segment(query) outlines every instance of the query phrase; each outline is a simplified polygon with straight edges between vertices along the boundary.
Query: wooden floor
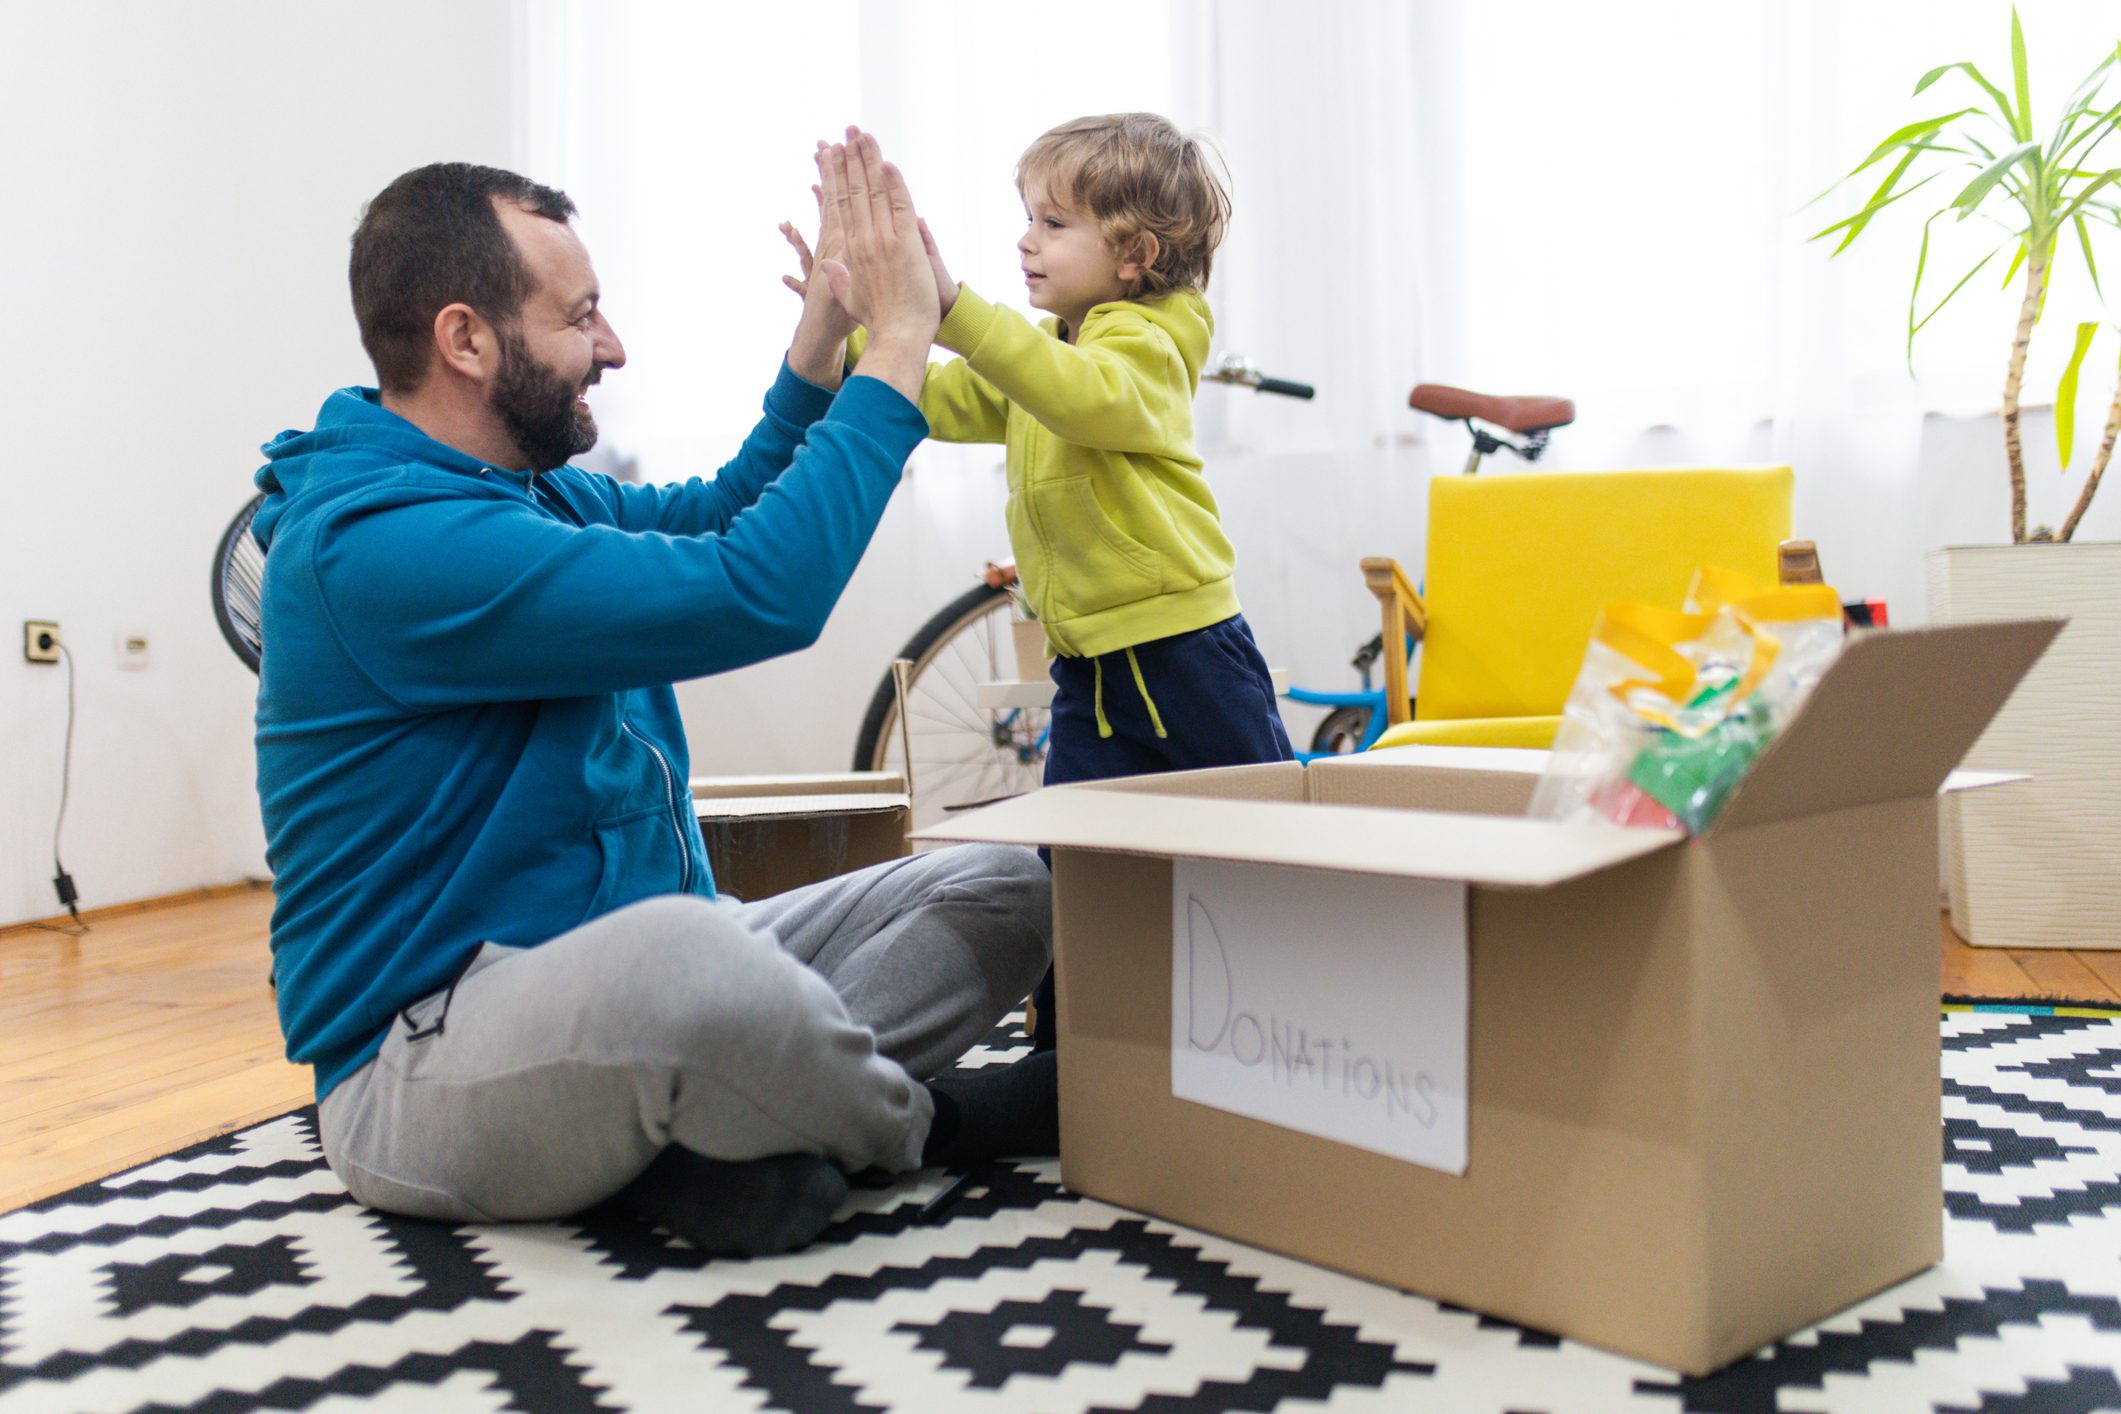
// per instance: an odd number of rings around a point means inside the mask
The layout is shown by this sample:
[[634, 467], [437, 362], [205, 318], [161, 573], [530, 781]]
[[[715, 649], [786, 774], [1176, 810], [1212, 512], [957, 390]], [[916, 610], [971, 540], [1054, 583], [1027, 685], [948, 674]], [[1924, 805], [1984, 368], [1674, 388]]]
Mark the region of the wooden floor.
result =
[[[78, 940], [32, 929], [0, 932], [0, 1212], [201, 1140], [284, 1112], [311, 1100], [310, 1072], [285, 1063], [266, 975], [270, 892], [255, 890], [166, 905], [142, 912], [93, 920], [93, 931]], [[2064, 998], [2121, 1004], [2121, 952], [2044, 952], [1969, 948], [1947, 926], [1942, 929], [1944, 993], [1997, 999]]]
[[92, 931], [77, 939], [34, 929], [0, 932], [0, 1212], [208, 1137], [285, 1112], [312, 1098], [310, 1073], [285, 1062], [267, 978], [267, 931], [273, 896], [261, 888], [92, 921]]
[[2001, 1000], [2016, 999], [2065, 999], [2121, 1005], [2121, 951], [2070, 951], [2055, 949], [2028, 949], [1974, 948], [1961, 941], [1950, 928], [1948, 917], [1942, 930], [1945, 995]]

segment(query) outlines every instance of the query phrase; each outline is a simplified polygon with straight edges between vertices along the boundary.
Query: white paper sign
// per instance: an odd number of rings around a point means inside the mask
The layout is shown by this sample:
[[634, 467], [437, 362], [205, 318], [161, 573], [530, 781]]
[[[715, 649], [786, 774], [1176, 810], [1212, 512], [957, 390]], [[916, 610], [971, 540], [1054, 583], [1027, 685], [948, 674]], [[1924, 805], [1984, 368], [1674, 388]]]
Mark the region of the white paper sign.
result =
[[1179, 1098], [1457, 1174], [1466, 1170], [1468, 966], [1465, 884], [1182, 859], [1173, 866], [1172, 1087]]

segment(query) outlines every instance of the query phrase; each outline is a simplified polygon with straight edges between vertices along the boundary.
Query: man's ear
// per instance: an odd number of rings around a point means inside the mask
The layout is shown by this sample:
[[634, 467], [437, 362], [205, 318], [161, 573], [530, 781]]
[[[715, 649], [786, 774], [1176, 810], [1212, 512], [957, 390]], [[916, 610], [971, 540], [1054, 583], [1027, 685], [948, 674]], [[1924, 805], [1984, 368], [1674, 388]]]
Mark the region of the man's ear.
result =
[[499, 338], [492, 325], [469, 305], [459, 302], [446, 306], [436, 314], [433, 327], [436, 355], [444, 366], [473, 381], [484, 382], [493, 376], [499, 361]]
[[1129, 282], [1140, 279], [1155, 263], [1161, 249], [1159, 240], [1152, 232], [1142, 232], [1133, 239], [1122, 253], [1122, 262], [1117, 272], [1118, 279]]

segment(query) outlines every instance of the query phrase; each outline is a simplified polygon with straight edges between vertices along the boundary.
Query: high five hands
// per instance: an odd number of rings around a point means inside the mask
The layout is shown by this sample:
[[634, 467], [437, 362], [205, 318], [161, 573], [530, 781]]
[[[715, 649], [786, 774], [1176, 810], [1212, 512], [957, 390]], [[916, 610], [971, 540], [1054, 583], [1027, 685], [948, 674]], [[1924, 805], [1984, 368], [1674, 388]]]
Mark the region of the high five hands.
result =
[[823, 204], [834, 212], [844, 236], [842, 256], [822, 259], [819, 267], [844, 310], [875, 336], [919, 332], [931, 337], [940, 320], [940, 303], [919, 230], [919, 220], [901, 173], [883, 159], [875, 137], [850, 126], [845, 144], [831, 144], [819, 151]]
[[[819, 257], [837, 259], [842, 255], [844, 238], [837, 205], [827, 206], [820, 185], [810, 187], [818, 208], [818, 234], [815, 254], [797, 227], [785, 221], [778, 228], [796, 252], [801, 277], [783, 276], [783, 283], [804, 299], [804, 309], [797, 340], [799, 345], [808, 341], [828, 349], [835, 364], [840, 356], [839, 348], [858, 326], [832, 295], [828, 282], [815, 277], [815, 261]], [[822, 172], [826, 142], [817, 143], [817, 158]]]
[[828, 338], [836, 346], [857, 324], [871, 331], [858, 373], [879, 378], [917, 402], [930, 342], [956, 292], [930, 234], [916, 212], [901, 172], [883, 159], [876, 137], [850, 126], [844, 144], [820, 143], [815, 155], [821, 182], [814, 190], [820, 211], [818, 246], [813, 254], [792, 225], [781, 226], [802, 264], [802, 280], [784, 276], [784, 282], [803, 296], [805, 307], [797, 345]]

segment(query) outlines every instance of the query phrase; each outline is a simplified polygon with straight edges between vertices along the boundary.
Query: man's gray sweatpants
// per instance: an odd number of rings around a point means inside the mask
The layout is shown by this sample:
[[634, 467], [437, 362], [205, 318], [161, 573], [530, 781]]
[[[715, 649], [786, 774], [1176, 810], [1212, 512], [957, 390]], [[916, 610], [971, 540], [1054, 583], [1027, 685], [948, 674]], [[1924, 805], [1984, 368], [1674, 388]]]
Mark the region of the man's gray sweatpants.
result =
[[1025, 996], [1049, 962], [1051, 942], [1050, 876], [1032, 851], [1005, 846], [963, 846], [910, 857], [749, 904], [672, 894], [622, 908], [531, 949], [486, 944], [451, 990], [417, 1001], [395, 1020], [378, 1056], [331, 1091], [320, 1106], [322, 1144], [332, 1169], [360, 1202], [396, 1213], [460, 1221], [546, 1219], [576, 1213], [624, 1188], [670, 1142], [723, 1161], [792, 1153], [818, 1154], [846, 1168], [916, 1169], [933, 1106], [917, 1080], [944, 1070]]

